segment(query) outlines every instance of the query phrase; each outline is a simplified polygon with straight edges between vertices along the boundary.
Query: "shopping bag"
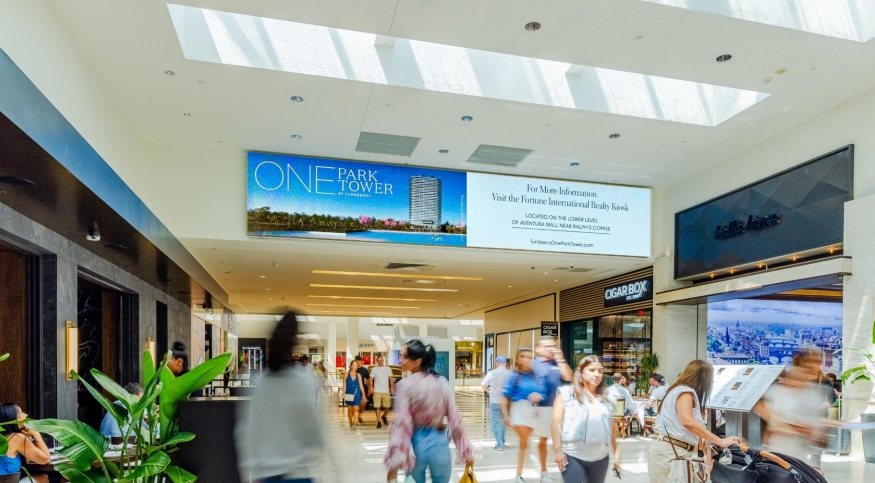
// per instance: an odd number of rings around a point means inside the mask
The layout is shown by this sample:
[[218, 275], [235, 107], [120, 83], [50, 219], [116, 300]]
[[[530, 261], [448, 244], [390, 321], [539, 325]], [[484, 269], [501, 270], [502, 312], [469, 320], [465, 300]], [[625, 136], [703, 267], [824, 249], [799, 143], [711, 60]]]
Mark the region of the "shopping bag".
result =
[[473, 466], [473, 462], [468, 462], [465, 467], [465, 469], [461, 478], [458, 483], [477, 483], [477, 480], [474, 474]]

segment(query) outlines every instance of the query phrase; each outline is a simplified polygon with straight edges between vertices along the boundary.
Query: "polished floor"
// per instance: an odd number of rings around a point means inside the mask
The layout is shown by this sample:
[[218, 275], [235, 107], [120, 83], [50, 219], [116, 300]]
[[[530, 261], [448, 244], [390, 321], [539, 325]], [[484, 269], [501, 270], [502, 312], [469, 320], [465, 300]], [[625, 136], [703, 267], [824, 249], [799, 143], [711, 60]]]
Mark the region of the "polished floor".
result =
[[[325, 431], [328, 443], [328, 460], [313, 469], [312, 477], [319, 483], [386, 482], [386, 472], [381, 463], [386, 450], [388, 428], [377, 429], [374, 411], [364, 414], [364, 422], [356, 431], [348, 428], [345, 409], [324, 400], [320, 405], [325, 422]], [[487, 400], [477, 388], [457, 388], [456, 401], [463, 414], [465, 427], [476, 452], [475, 472], [479, 483], [498, 482], [512, 482], [514, 478], [518, 444], [518, 438], [509, 432], [507, 440], [511, 447], [502, 452], [495, 451], [493, 447], [495, 442], [489, 429]], [[621, 441], [622, 480], [618, 480], [611, 475], [606, 481], [620, 483], [645, 483], [649, 481], [646, 466], [646, 457], [649, 441], [639, 437], [631, 437]], [[843, 483], [875, 481], [875, 464], [866, 464], [859, 458], [824, 455], [823, 468], [830, 483]], [[540, 474], [534, 459], [530, 456], [523, 474], [527, 483], [538, 483]], [[553, 460], [551, 445], [548, 469], [555, 483], [564, 481]], [[451, 483], [455, 483], [461, 476], [462, 468], [456, 465]], [[397, 480], [405, 481], [402, 474]]]

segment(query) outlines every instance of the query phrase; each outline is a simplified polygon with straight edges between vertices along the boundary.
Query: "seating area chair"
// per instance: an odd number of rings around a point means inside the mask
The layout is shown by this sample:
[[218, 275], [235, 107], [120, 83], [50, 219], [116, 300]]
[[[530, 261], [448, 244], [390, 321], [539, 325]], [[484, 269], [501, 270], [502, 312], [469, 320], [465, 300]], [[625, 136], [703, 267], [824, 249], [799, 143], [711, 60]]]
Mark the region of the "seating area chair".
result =
[[626, 399], [618, 399], [613, 405], [613, 421], [617, 428], [620, 437], [624, 438], [628, 437], [628, 433], [630, 422], [630, 417], [627, 417], [625, 413], [626, 403]]
[[646, 438], [648, 430], [652, 433], [653, 433], [654, 424], [655, 424], [657, 418], [653, 416], [646, 416], [644, 419], [644, 423], [643, 434]]

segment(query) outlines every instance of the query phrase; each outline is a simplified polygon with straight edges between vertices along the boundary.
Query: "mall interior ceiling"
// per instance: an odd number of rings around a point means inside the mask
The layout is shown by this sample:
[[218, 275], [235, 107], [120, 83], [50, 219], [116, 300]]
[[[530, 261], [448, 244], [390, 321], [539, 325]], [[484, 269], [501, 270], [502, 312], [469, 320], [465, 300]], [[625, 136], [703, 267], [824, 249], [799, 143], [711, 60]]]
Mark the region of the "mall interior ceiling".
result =
[[[650, 239], [659, 227], [662, 194], [684, 179], [870, 90], [875, 83], [875, 63], [859, 61], [875, 54], [868, 30], [840, 14], [787, 19], [758, 6], [741, 13], [683, 0], [528, 0], [524, 1], [484, 0], [263, 1], [199, 0], [87, 1], [43, 0], [5, 3], [0, 7], [0, 45], [102, 156], [206, 271], [192, 276], [188, 291], [208, 298], [201, 287], [221, 286], [216, 302], [242, 314], [279, 314], [291, 306], [313, 314], [474, 319], [490, 308], [650, 266], [662, 248], [652, 245], [649, 255], [631, 257], [379, 244], [303, 239], [254, 238], [247, 236], [246, 152], [280, 153], [401, 165], [634, 186], [652, 189], [652, 215], [636, 236]], [[63, 29], [40, 33], [55, 40], [70, 37], [62, 66], [96, 86], [93, 98], [82, 98], [51, 74], [39, 49], [12, 19], [36, 15]], [[140, 278], [159, 285], [176, 278], [177, 257], [161, 262], [147, 242], [131, 238], [124, 243], [146, 248]], [[406, 156], [361, 148], [362, 132], [416, 138]], [[524, 153], [508, 166], [505, 160], [471, 156], [484, 145]], [[423, 266], [390, 271], [391, 262]]]

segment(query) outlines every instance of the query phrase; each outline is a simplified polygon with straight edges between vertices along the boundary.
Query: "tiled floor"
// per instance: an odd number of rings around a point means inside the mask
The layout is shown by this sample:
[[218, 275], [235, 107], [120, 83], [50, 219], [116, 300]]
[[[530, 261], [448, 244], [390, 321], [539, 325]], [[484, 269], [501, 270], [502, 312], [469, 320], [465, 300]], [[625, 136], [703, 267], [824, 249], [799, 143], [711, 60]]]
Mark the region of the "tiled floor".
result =
[[[321, 405], [328, 445], [328, 460], [314, 469], [313, 476], [322, 483], [374, 482], [381, 483], [386, 481], [386, 473], [382, 463], [387, 441], [388, 428], [376, 429], [376, 419], [373, 410], [364, 415], [365, 423], [355, 431], [349, 429], [344, 408], [326, 402]], [[456, 399], [463, 414], [465, 427], [476, 452], [475, 472], [479, 483], [498, 482], [513, 482], [518, 444], [518, 438], [508, 430], [508, 442], [512, 447], [500, 452], [493, 450], [494, 442], [489, 429], [487, 401], [479, 390], [458, 388]], [[649, 442], [643, 438], [633, 437], [621, 441], [622, 457], [622, 481], [609, 475], [608, 482], [625, 483], [645, 483], [649, 481], [646, 466], [646, 458]], [[865, 463], [859, 459], [848, 457], [834, 457], [825, 455], [823, 465], [829, 483], [843, 483], [875, 481], [875, 465]], [[531, 456], [523, 475], [528, 483], [537, 483], [540, 475]], [[552, 459], [552, 445], [549, 445], [548, 468], [555, 483], [562, 483], [562, 477]], [[455, 466], [452, 482], [456, 482], [461, 476], [462, 467]], [[398, 481], [405, 481], [402, 474]]]

